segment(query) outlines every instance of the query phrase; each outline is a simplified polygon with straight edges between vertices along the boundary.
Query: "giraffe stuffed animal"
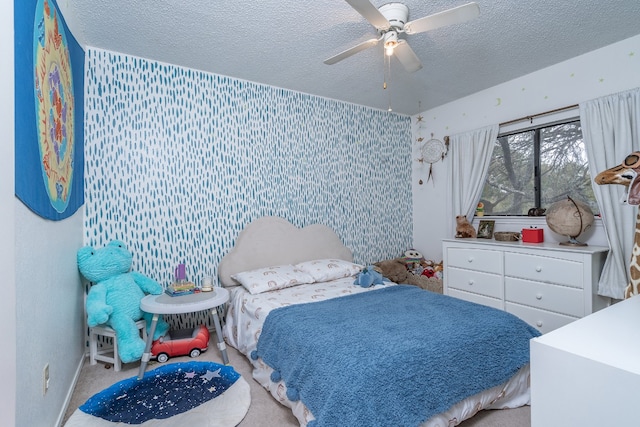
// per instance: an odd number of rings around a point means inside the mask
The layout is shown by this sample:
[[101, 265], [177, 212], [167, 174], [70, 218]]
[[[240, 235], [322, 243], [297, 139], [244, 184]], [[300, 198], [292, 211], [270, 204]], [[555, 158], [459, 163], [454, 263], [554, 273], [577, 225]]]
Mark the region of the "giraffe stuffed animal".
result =
[[[621, 164], [601, 172], [595, 177], [595, 182], [600, 185], [615, 184], [626, 186], [626, 192], [625, 197], [621, 202], [635, 206], [640, 205], [640, 151], [636, 151], [628, 155]], [[630, 281], [625, 291], [624, 299], [640, 294], [640, 210], [636, 219], [635, 234], [630, 266]]]

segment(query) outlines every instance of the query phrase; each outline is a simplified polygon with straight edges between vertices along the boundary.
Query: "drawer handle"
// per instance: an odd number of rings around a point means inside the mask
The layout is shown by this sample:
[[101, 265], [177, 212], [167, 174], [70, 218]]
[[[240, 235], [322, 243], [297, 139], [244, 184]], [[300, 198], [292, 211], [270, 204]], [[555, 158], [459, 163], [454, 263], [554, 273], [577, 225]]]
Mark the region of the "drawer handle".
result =
[[542, 327], [543, 323], [541, 320], [538, 320], [536, 323], [537, 327]]
[[541, 300], [543, 296], [543, 295], [539, 293], [539, 294], [536, 295], [536, 299], [539, 300]]
[[474, 280], [472, 279], [470, 279], [468, 283], [469, 285], [473, 285], [474, 284]]
[[474, 260], [475, 259], [471, 256], [467, 259], [468, 263], [472, 263]]
[[540, 272], [542, 271], [542, 267], [541, 266], [537, 266], [535, 269], [536, 272]]

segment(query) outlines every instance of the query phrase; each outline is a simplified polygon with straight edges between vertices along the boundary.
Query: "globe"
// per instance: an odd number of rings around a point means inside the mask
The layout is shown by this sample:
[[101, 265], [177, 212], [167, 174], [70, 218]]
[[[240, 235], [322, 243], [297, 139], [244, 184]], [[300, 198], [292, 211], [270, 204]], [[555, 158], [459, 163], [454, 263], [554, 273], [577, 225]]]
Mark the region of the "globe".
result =
[[569, 238], [568, 242], [561, 242], [560, 245], [587, 246], [587, 244], [579, 242], [577, 238], [594, 224], [594, 215], [589, 206], [585, 203], [568, 197], [567, 199], [556, 202], [549, 207], [546, 212], [546, 221], [550, 229], [556, 233]]

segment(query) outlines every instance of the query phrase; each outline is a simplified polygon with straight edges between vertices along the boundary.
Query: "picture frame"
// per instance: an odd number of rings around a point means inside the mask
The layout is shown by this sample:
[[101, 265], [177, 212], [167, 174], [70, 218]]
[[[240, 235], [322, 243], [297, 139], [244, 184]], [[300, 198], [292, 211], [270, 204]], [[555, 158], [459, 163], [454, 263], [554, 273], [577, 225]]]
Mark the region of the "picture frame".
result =
[[494, 220], [480, 220], [477, 233], [477, 238], [492, 239], [493, 237], [495, 222]]

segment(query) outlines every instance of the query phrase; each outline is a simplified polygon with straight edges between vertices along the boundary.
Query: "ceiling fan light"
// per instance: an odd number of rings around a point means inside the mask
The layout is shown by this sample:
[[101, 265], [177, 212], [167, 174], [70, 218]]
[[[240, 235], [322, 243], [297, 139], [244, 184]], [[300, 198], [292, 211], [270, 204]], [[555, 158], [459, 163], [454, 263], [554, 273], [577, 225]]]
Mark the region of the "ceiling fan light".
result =
[[384, 44], [385, 52], [387, 56], [392, 56], [393, 52], [393, 49], [398, 45], [398, 41], [397, 32], [393, 31], [390, 31], [384, 34]]
[[392, 56], [394, 51], [394, 47], [396, 46], [385, 46], [385, 54], [388, 56]]

